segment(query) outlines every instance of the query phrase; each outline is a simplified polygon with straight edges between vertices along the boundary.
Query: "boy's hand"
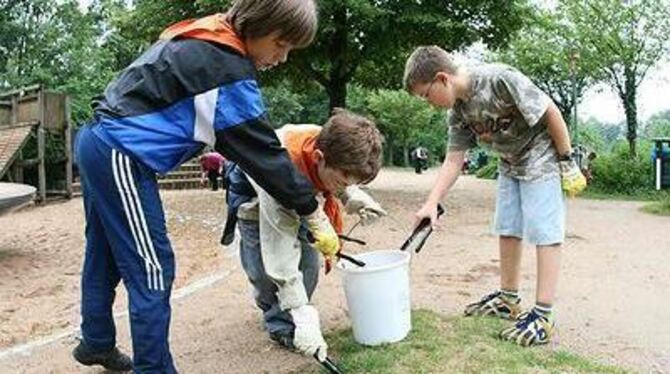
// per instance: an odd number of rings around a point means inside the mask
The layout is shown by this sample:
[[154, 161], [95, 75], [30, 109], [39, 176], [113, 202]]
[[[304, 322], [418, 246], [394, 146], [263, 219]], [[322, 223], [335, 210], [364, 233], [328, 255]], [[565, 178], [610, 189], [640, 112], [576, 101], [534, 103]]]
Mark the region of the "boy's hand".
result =
[[289, 309], [295, 326], [294, 339], [293, 343], [297, 350], [308, 356], [314, 356], [318, 351], [318, 357], [319, 361], [325, 360], [327, 356], [327, 345], [322, 335], [321, 331], [319, 318], [317, 310], [311, 305], [303, 305], [297, 308]]
[[438, 204], [436, 203], [426, 202], [415, 214], [415, 219], [413, 227], [417, 227], [424, 218], [430, 218], [431, 226], [435, 226], [437, 222], [438, 217], [437, 208]]
[[337, 234], [330, 222], [328, 218], [321, 209], [317, 209], [315, 212], [305, 218], [308, 228], [315, 240], [313, 246], [327, 259], [333, 258], [336, 255], [340, 248], [340, 242]]
[[347, 201], [344, 207], [347, 214], [358, 214], [363, 225], [367, 225], [373, 223], [381, 217], [387, 215], [387, 212], [369, 195], [360, 189], [351, 187], [346, 190], [347, 196]]
[[569, 197], [574, 197], [585, 189], [587, 184], [586, 179], [577, 165], [574, 160], [569, 160], [559, 162], [561, 173], [561, 180], [562, 188]]

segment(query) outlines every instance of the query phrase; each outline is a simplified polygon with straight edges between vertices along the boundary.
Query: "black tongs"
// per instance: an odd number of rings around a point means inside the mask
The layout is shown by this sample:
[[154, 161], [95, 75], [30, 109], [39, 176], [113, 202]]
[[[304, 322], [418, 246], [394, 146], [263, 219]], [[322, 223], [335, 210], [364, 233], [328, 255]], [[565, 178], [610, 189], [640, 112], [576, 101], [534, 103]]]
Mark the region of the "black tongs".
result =
[[[366, 263], [351, 256], [345, 254], [340, 251], [335, 255], [341, 259], [346, 260], [360, 267], [365, 267]], [[366, 245], [367, 243], [362, 240], [353, 238], [345, 235], [339, 234], [338, 236], [341, 240], [355, 243], [361, 245]], [[314, 243], [316, 240], [311, 232], [307, 231], [307, 239], [310, 243]]]
[[[429, 218], [425, 217], [413, 231], [409, 238], [408, 238], [399, 249], [404, 251], [410, 249], [414, 249], [415, 253], [419, 253], [426, 241], [429, 235], [432, 233], [433, 229]], [[438, 203], [437, 208], [437, 213], [438, 219], [445, 211], [442, 205]]]
[[322, 361], [319, 359], [318, 354], [318, 350], [314, 355], [314, 357], [329, 373], [334, 374], [343, 374], [343, 373], [332, 360], [331, 358], [327, 357]]

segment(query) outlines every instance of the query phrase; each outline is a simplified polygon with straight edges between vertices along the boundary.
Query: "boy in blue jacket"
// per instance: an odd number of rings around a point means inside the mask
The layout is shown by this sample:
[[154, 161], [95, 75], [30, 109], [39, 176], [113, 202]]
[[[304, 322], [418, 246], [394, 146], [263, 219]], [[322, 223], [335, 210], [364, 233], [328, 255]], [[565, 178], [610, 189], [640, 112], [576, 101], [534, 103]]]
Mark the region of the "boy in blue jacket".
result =
[[[290, 50], [307, 46], [313, 39], [318, 24], [314, 0], [236, 0], [227, 13], [177, 23], [163, 32], [160, 39], [110, 83], [103, 96], [94, 101], [95, 120], [78, 133], [76, 156], [81, 175], [86, 219], [86, 252], [82, 277], [82, 341], [73, 352], [75, 359], [85, 365], [101, 365], [110, 370], [133, 370], [137, 373], [176, 373], [169, 347], [170, 297], [175, 272], [174, 255], [167, 235], [164, 215], [155, 175], [166, 173], [195, 156], [206, 144], [237, 164], [265, 190], [287, 208], [304, 217], [316, 239], [315, 247], [329, 257], [340, 249], [337, 236], [327, 218], [318, 211], [312, 184], [296, 170], [268, 122], [257, 79], [257, 71], [271, 68], [285, 61]], [[121, 279], [128, 291], [134, 360], [130, 359], [116, 348], [115, 331], [112, 309], [116, 287]]]

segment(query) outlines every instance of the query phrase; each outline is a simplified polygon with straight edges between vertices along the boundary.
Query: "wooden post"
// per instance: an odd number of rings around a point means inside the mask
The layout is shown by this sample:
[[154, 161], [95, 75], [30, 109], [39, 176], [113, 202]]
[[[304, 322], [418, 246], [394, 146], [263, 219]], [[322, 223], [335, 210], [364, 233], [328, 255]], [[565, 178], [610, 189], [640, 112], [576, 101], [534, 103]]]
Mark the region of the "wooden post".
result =
[[[22, 150], [19, 150], [19, 154], [14, 162], [13, 169], [13, 181], [16, 183], [23, 183], [23, 167], [21, 164], [22, 158]], [[16, 125], [18, 122], [18, 117], [19, 99], [17, 95], [13, 95], [11, 98], [11, 116], [10, 125]]]
[[14, 125], [19, 122], [18, 121], [18, 113], [19, 103], [18, 96], [15, 95], [11, 97], [11, 119], [9, 124]]
[[71, 198], [73, 194], [73, 171], [72, 140], [72, 133], [71, 110], [71, 101], [69, 95], [65, 97], [65, 144], [65, 153], [66, 159], [65, 163], [66, 191], [68, 198]]
[[37, 127], [38, 155], [38, 175], [39, 181], [38, 196], [41, 203], [46, 202], [46, 178], [45, 155], [45, 132], [44, 128], [46, 104], [45, 101], [44, 92], [41, 87], [38, 92], [38, 117], [39, 123]]

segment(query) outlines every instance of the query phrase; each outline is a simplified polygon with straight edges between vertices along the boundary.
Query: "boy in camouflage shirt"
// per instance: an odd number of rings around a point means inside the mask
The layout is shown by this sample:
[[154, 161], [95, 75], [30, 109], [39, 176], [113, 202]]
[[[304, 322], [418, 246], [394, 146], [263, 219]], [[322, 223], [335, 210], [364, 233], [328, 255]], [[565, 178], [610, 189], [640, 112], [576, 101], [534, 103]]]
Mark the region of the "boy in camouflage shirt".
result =
[[[552, 308], [559, 273], [561, 248], [565, 233], [565, 205], [562, 190], [571, 197], [585, 189], [586, 181], [572, 158], [572, 151], [567, 127], [558, 109], [550, 98], [521, 73], [509, 66], [498, 64], [487, 64], [468, 70], [455, 64], [447, 52], [436, 46], [418, 47], [408, 59], [404, 76], [404, 86], [409, 92], [426, 100], [436, 107], [450, 109], [448, 152], [436, 183], [422, 208], [415, 214], [417, 222], [428, 216], [434, 224], [437, 219], [437, 204], [447, 193], [459, 176], [466, 151], [480, 142], [487, 143], [500, 154], [500, 159], [495, 220], [495, 231], [499, 236], [499, 247], [501, 262], [501, 288], [466, 306], [465, 315], [489, 315], [516, 321], [515, 325], [502, 331], [500, 337], [524, 346], [544, 344], [550, 341], [555, 324]], [[528, 313], [521, 313], [519, 290], [522, 240], [537, 246], [538, 274], [535, 305]]]

